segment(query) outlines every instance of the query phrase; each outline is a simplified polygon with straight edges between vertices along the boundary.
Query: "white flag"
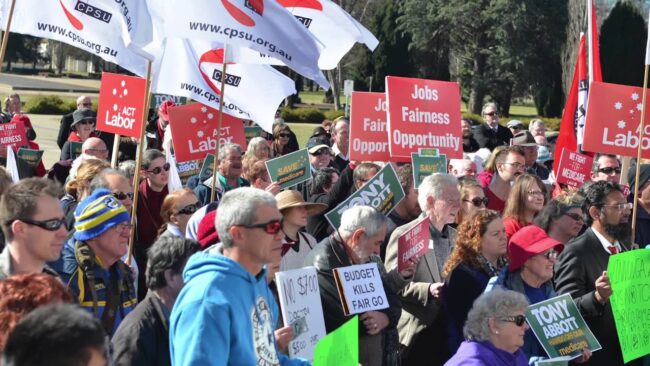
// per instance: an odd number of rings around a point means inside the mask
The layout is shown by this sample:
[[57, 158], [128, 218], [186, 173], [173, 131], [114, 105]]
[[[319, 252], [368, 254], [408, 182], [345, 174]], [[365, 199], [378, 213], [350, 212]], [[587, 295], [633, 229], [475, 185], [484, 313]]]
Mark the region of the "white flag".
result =
[[[224, 59], [224, 51], [222, 43], [199, 40], [193, 41], [167, 37], [162, 55], [154, 63], [153, 92], [189, 97], [218, 110], [221, 91], [221, 76]], [[294, 81], [267, 65], [255, 65], [228, 63], [226, 71], [224, 112], [239, 118], [253, 120], [265, 130], [271, 132], [276, 110], [283, 99], [296, 92]]]
[[200, 39], [222, 42], [229, 45], [249, 48], [278, 59], [300, 74], [315, 81], [325, 89], [329, 89], [329, 84], [317, 64], [323, 46], [303, 25], [275, 0], [193, 0], [190, 7], [187, 1], [175, 0], [165, 0], [157, 2], [165, 5], [164, 26], [166, 36], [195, 40]]
[[16, 159], [12, 146], [7, 146], [6, 168], [11, 177], [13, 182], [16, 183], [20, 180]]
[[179, 175], [178, 169], [175, 158], [172, 154], [168, 148], [165, 151], [166, 162], [170, 164], [169, 176], [168, 183], [168, 192], [171, 193], [175, 191], [183, 188], [183, 185]]
[[[129, 6], [140, 0], [94, 0], [91, 5], [88, 1], [78, 0], [16, 0], [10, 31], [59, 41], [92, 53], [107, 61], [115, 63], [128, 70], [140, 76], [145, 76], [147, 61], [142, 57], [127, 49], [122, 36], [124, 27], [128, 27], [130, 21], [129, 12], [133, 13]], [[4, 1], [2, 4], [0, 24], [3, 30], [6, 26], [11, 1]]]

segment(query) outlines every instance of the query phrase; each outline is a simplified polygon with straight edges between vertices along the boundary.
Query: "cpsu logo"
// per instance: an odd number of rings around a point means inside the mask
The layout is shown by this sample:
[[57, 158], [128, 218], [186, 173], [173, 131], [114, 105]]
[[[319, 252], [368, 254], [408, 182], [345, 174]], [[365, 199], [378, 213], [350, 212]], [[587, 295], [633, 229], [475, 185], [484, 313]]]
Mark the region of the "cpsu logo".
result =
[[[112, 18], [112, 14], [95, 6], [82, 1], [78, 0], [73, 9], [85, 15], [87, 15], [108, 24]], [[66, 7], [61, 0], [58, 0], [66, 16], [74, 28], [81, 31], [84, 27], [84, 25], [79, 18], [78, 18], [70, 11]]]
[[[202, 77], [213, 90], [219, 95], [221, 95], [221, 90], [217, 87], [217, 83], [221, 84], [222, 75], [222, 71], [216, 68], [209, 74], [205, 72], [213, 66], [211, 64], [223, 65], [225, 56], [223, 48], [207, 51], [199, 58], [199, 67]], [[226, 73], [224, 83], [236, 87], [241, 83], [243, 77]], [[226, 64], [234, 64], [229, 62]]]
[[[322, 12], [323, 11], [323, 7], [319, 0], [277, 0], [280, 5], [286, 8], [303, 8], [310, 9]], [[294, 15], [298, 21], [304, 25], [308, 30], [313, 20], [304, 16]]]
[[[241, 24], [245, 26], [252, 27], [256, 25], [256, 24], [253, 18], [243, 10], [238, 7], [229, 0], [221, 0], [224, 7], [231, 16]], [[244, 0], [244, 7], [250, 11], [262, 16], [264, 11], [264, 0]]]

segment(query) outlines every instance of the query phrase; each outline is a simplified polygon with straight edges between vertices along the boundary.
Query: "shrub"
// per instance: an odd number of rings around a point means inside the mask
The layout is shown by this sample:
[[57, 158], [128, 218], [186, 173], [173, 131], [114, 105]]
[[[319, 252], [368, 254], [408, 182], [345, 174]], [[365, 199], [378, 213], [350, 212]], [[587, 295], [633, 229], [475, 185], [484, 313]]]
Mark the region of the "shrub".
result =
[[342, 110], [337, 110], [339, 111], [333, 110], [329, 110], [325, 112], [324, 111], [325, 119], [334, 120], [337, 118], [345, 115], [345, 112]]
[[27, 101], [24, 107], [24, 111], [27, 113], [36, 114], [64, 114], [69, 113], [75, 109], [76, 109], [76, 104], [74, 101], [70, 102], [66, 102], [56, 95], [48, 95], [42, 96], [38, 95], [31, 98]]
[[297, 109], [282, 108], [281, 113], [283, 119], [288, 122], [298, 122], [317, 123], [321, 123], [325, 118], [325, 114], [321, 111], [317, 109], [313, 108], [295, 108]]

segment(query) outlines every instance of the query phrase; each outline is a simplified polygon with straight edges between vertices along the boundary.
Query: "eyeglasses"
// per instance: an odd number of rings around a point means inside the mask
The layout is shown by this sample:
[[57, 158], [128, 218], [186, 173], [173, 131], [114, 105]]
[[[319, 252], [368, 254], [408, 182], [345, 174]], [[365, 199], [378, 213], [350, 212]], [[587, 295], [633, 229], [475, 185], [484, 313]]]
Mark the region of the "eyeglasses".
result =
[[170, 167], [170, 165], [169, 163], [165, 163], [162, 167], [157, 167], [151, 170], [147, 170], [147, 172], [157, 175], [161, 173], [163, 171], [161, 170], [168, 171], [169, 171]]
[[550, 261], [553, 260], [557, 259], [558, 255], [558, 252], [554, 250], [547, 251], [549, 252], [539, 254], [548, 260]]
[[488, 112], [484, 113], [484, 116], [490, 116], [490, 117], [494, 116], [498, 116], [498, 112], [494, 111], [492, 112]]
[[489, 199], [486, 197], [476, 197], [470, 200], [466, 199], [462, 200], [465, 202], [470, 202], [476, 207], [481, 207], [482, 205], [487, 206]]
[[99, 153], [108, 153], [108, 150], [106, 149], [87, 149], [86, 151], [94, 152]]
[[612, 173], [619, 174], [621, 173], [621, 168], [619, 167], [605, 167], [603, 168], [599, 168], [597, 171], [607, 175], [611, 175]]
[[503, 164], [511, 165], [514, 169], [518, 170], [524, 167], [525, 165], [521, 163], [517, 162], [504, 162]]
[[118, 200], [122, 201], [128, 198], [128, 199], [133, 200], [134, 194], [131, 192], [114, 192], [112, 195]]
[[277, 136], [282, 137], [289, 138], [290, 136], [290, 134], [288, 133], [281, 133]]
[[311, 155], [316, 156], [330, 155], [330, 151], [327, 149], [321, 149], [314, 153], [310, 153]]
[[612, 207], [618, 209], [618, 211], [631, 210], [633, 207], [633, 203], [619, 203], [615, 204], [603, 205], [603, 207]]
[[84, 102], [79, 104], [79, 105], [86, 107], [90, 107], [92, 106], [92, 102]]
[[77, 122], [77, 124], [84, 125], [91, 125], [95, 123], [94, 121], [90, 120], [84, 120]]
[[178, 211], [177, 213], [180, 214], [190, 215], [195, 213], [198, 209], [200, 204], [199, 202], [195, 202], [186, 206], [179, 210]]
[[45, 230], [50, 231], [56, 231], [60, 229], [65, 223], [65, 217], [61, 217], [63, 218], [52, 219], [39, 221], [35, 220], [25, 219], [18, 219], [18, 221], [21, 221], [30, 225], [36, 226]]
[[516, 325], [520, 327], [524, 325], [526, 323], [526, 319], [524, 315], [518, 315], [516, 316], [511, 316], [498, 318], [498, 320], [515, 323]]
[[579, 221], [583, 221], [582, 215], [575, 213], [564, 213], [564, 214], [572, 219], [577, 222]]
[[545, 195], [544, 192], [540, 191], [529, 191], [527, 192], [529, 195], [536, 196], [543, 196]]
[[266, 233], [273, 235], [277, 235], [282, 229], [282, 224], [281, 220], [273, 220], [268, 222], [259, 224], [245, 225], [238, 225], [250, 229], [255, 228], [259, 228], [263, 229]]

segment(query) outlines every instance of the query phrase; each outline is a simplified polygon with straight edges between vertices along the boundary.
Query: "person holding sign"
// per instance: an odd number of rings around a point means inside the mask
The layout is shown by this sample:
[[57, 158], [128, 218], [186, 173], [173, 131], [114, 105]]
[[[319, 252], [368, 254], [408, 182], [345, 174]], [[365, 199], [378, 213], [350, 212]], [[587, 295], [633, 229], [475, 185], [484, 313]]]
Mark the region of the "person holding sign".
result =
[[[36, 137], [36, 133], [28, 116], [23, 114], [17, 114], [12, 117], [11, 123], [15, 122], [20, 121], [24, 124], [26, 132], [26, 136], [28, 141], [26, 147], [32, 150], [40, 150], [40, 146], [35, 142]], [[40, 159], [37, 164], [35, 169], [35, 173], [37, 177], [43, 177], [46, 173], [46, 171], [42, 159]]]

